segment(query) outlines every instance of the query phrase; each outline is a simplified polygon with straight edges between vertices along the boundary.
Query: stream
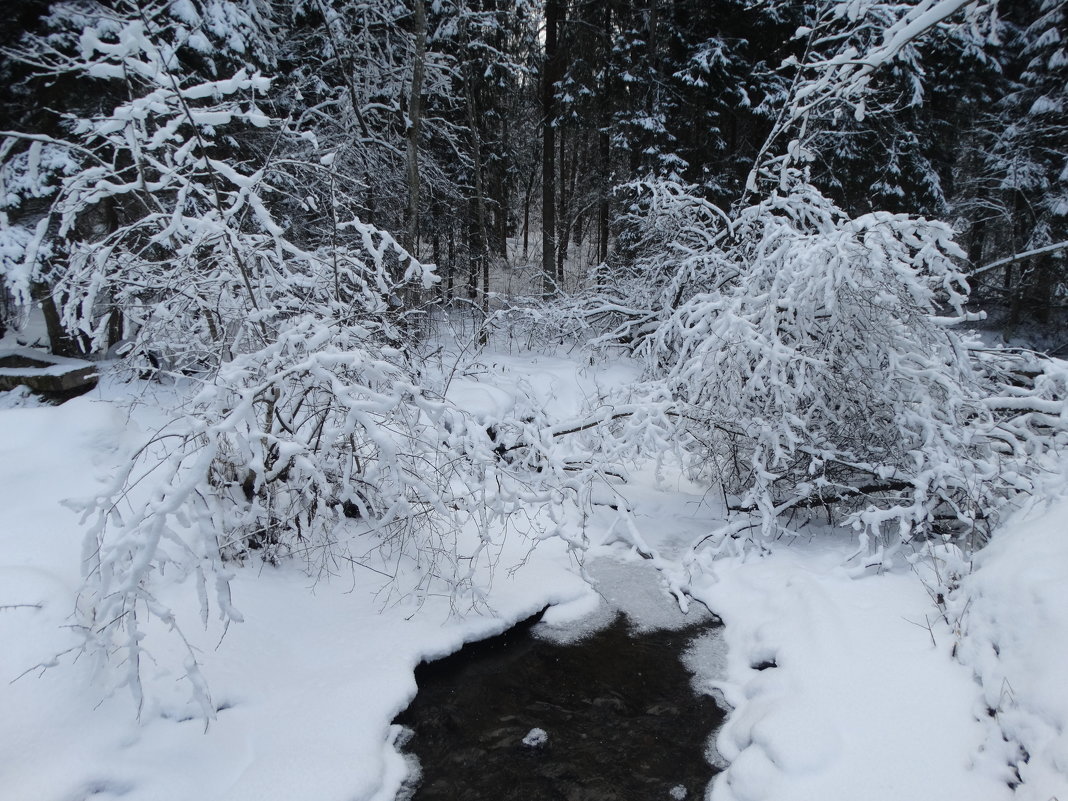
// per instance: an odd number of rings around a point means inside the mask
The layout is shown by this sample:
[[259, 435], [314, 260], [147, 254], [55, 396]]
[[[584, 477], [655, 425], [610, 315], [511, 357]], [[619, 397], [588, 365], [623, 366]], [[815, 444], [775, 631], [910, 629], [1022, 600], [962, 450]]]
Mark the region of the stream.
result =
[[719, 641], [718, 624], [711, 615], [678, 616], [668, 627], [636, 627], [629, 615], [609, 605], [598, 626], [574, 639], [537, 623], [537, 616], [494, 638], [468, 645], [452, 656], [417, 667], [418, 695], [394, 721], [405, 729], [400, 742], [414, 773], [398, 798], [419, 801], [509, 801], [619, 801], [700, 799], [717, 770], [711, 763], [718, 760], [709, 745], [725, 714], [710, 695], [696, 691], [703, 684], [688, 668]]

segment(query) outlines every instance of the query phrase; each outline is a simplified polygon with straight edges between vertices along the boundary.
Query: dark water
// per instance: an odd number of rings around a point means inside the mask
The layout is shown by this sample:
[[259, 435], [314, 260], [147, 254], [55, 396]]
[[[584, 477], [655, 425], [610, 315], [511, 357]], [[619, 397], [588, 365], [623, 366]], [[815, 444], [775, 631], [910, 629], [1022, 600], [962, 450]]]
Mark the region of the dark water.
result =
[[[622, 615], [611, 626], [575, 644], [562, 645], [530, 636], [530, 620], [499, 637], [467, 646], [449, 658], [422, 665], [416, 671], [419, 695], [395, 721], [415, 731], [404, 750], [418, 757], [423, 776], [412, 797], [418, 801], [511, 801], [622, 801], [700, 799], [716, 771], [704, 758], [706, 740], [722, 721], [723, 713], [708, 696], [696, 696], [691, 688], [691, 677], [678, 658], [692, 638], [711, 626], [706, 622], [675, 631], [663, 630], [631, 635]], [[548, 732], [546, 744], [532, 748], [522, 742], [534, 727]]]

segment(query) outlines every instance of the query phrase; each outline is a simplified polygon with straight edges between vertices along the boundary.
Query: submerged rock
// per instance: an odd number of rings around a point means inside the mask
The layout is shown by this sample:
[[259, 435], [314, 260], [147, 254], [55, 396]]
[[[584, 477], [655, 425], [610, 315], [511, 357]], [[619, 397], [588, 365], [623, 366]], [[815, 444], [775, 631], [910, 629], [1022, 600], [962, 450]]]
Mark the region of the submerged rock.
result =
[[531, 729], [523, 739], [521, 743], [529, 748], [542, 748], [548, 743], [549, 737], [547, 732], [543, 729], [535, 727]]

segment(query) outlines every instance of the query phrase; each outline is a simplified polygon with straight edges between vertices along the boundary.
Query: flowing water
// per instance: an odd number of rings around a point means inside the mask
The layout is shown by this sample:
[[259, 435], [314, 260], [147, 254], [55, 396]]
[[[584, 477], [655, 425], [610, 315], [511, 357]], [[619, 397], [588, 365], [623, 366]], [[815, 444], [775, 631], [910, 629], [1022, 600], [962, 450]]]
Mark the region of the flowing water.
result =
[[401, 795], [419, 801], [622, 801], [700, 799], [717, 769], [711, 765], [707, 742], [725, 715], [709, 695], [695, 693], [693, 677], [680, 659], [696, 638], [707, 641], [715, 625], [710, 619], [671, 629], [635, 631], [621, 613], [611, 624], [574, 643], [562, 643], [534, 636], [532, 619], [495, 638], [469, 645], [448, 658], [420, 665], [416, 672], [419, 691], [414, 701], [395, 721], [410, 730], [402, 748], [417, 759], [421, 771]]

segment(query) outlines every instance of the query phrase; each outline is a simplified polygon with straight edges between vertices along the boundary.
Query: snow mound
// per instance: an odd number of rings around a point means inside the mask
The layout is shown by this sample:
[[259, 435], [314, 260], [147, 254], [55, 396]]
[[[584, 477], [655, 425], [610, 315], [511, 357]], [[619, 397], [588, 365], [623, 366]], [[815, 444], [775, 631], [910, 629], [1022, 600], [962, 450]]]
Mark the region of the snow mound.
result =
[[[638, 633], [667, 629], [678, 630], [699, 622], [711, 620], [711, 615], [700, 605], [691, 606], [688, 612], [682, 612], [667, 590], [661, 574], [651, 561], [638, 557], [626, 558], [615, 552], [588, 559], [585, 568], [593, 583], [593, 590], [568, 604], [549, 608], [533, 632], [536, 636], [563, 644], [577, 642], [612, 624], [620, 613], [625, 615], [631, 628]], [[701, 675], [712, 674], [694, 664], [687, 663], [692, 671]], [[699, 692], [708, 692], [706, 687]]]
[[23, 385], [19, 385], [11, 390], [0, 392], [0, 410], [14, 409], [19, 408], [34, 408], [44, 405], [38, 396], [33, 393], [29, 388]]
[[982, 753], [985, 729], [975, 716], [979, 693], [967, 670], [951, 658], [952, 638], [936, 628], [934, 643], [923, 618], [934, 609], [920, 581], [904, 572], [853, 579], [842, 565], [850, 553], [847, 544], [812, 544], [778, 549], [762, 560], [703, 560], [694, 584], [694, 594], [723, 618], [728, 678], [718, 684], [733, 709], [718, 738], [718, 749], [731, 763], [715, 780], [709, 797], [714, 801], [793, 801], [858, 798], [873, 801], [938, 798], [942, 801], [1006, 801], [1010, 796], [998, 759]]
[[990, 738], [991, 747], [1008, 749], [1008, 758], [1015, 762], [1022, 782], [1015, 792], [1016, 801], [1048, 801], [1052, 798], [1068, 799], [1068, 606], [1068, 498], [1063, 497], [1043, 507], [1031, 508], [1006, 522], [990, 544], [976, 556], [976, 570], [964, 579], [956, 603], [961, 608], [965, 631], [959, 658], [973, 669], [983, 685], [983, 699], [996, 729]]

